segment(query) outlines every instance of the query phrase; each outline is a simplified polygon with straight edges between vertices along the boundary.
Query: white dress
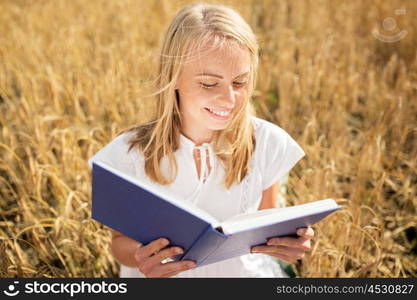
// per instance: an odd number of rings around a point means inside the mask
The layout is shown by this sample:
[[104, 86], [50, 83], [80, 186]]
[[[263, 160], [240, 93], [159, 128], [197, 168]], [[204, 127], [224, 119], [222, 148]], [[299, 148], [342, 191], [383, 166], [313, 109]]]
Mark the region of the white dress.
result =
[[[160, 185], [150, 180], [144, 172], [144, 158], [136, 149], [127, 153], [128, 146], [127, 141], [132, 133], [125, 133], [118, 136], [107, 144], [88, 160], [89, 165], [92, 166], [92, 161], [102, 160], [116, 168], [150, 184], [173, 194], [179, 199], [189, 201], [202, 208], [220, 221], [224, 220], [234, 215], [257, 210], [260, 204], [263, 189], [265, 190], [278, 180], [282, 179], [305, 154], [303, 150], [286, 131], [271, 122], [252, 116], [251, 119], [255, 127], [256, 147], [251, 164], [251, 170], [239, 185], [234, 184], [228, 191], [221, 184], [225, 173], [223, 168], [218, 162], [210, 143], [205, 143], [200, 146], [195, 146], [194, 142], [181, 134], [180, 139], [180, 147], [175, 153], [178, 166], [178, 174], [174, 182], [167, 186]], [[175, 277], [288, 277], [281, 268], [276, 259], [264, 254], [248, 254], [179, 273]], [[121, 265], [120, 277], [145, 277], [138, 269]], [[194, 148], [199, 148], [201, 157], [200, 178], [199, 178], [194, 160], [193, 153]], [[164, 175], [168, 177], [169, 173], [168, 159], [164, 157], [161, 162], [161, 168]], [[207, 154], [211, 168], [210, 173], [206, 161]]]

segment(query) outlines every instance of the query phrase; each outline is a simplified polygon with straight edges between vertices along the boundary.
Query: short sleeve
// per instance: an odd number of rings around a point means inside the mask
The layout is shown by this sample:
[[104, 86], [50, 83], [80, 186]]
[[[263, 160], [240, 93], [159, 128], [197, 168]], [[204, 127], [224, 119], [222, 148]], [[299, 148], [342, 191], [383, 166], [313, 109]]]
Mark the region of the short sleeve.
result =
[[263, 122], [260, 142], [261, 158], [260, 160], [262, 176], [262, 186], [263, 190], [267, 189], [292, 169], [301, 158], [305, 156], [305, 153], [298, 143], [284, 130], [278, 126], [265, 120]]
[[102, 161], [117, 169], [127, 174], [135, 176], [135, 171], [133, 154], [134, 150], [128, 151], [129, 146], [127, 142], [129, 135], [127, 132], [118, 136], [108, 143], [91, 157], [88, 159], [88, 163], [92, 169], [93, 162]]

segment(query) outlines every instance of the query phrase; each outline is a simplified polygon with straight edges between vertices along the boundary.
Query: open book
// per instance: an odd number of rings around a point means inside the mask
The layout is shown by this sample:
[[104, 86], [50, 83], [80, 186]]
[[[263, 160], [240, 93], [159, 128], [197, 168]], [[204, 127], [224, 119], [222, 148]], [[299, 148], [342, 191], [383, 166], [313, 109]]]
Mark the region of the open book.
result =
[[289, 207], [268, 209], [235, 216], [222, 222], [219, 221], [197, 206], [174, 197], [129, 175], [123, 173], [103, 162], [93, 162], [92, 203], [92, 218], [144, 244], [148, 243], [159, 238], [164, 237], [171, 241], [170, 246], [181, 246], [185, 253], [173, 257], [174, 260], [193, 260], [200, 266], [205, 265], [249, 253], [252, 246], [266, 243], [268, 238], [277, 236], [296, 235], [297, 228], [306, 227], [315, 223], [331, 213], [341, 208], [332, 198]]

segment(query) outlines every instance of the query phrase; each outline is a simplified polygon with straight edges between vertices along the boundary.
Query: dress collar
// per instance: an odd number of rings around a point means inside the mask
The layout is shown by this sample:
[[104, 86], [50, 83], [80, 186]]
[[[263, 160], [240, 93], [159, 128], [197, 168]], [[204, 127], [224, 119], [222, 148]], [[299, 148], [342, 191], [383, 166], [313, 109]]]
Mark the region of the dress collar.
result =
[[208, 142], [202, 143], [202, 144], [198, 146], [191, 140], [188, 137], [184, 136], [180, 131], [180, 142], [181, 146], [183, 146], [187, 148], [192, 148], [190, 149], [198, 148], [202, 149], [203, 148], [209, 148], [211, 147], [211, 143], [206, 143]]
[[[196, 188], [193, 193], [189, 196], [188, 200], [195, 204], [198, 202], [200, 194], [203, 188], [205, 182], [209, 181], [214, 175], [215, 165], [216, 161], [213, 149], [210, 143], [203, 143], [198, 146], [191, 140], [185, 136], [180, 132], [180, 147], [185, 149], [187, 154], [192, 162], [193, 169], [195, 172], [194, 176], [197, 176], [197, 171], [194, 166], [194, 162], [193, 153], [194, 149], [198, 149], [201, 151], [198, 151], [200, 158], [200, 177]], [[208, 155], [211, 171], [209, 172], [208, 166], [206, 160]]]

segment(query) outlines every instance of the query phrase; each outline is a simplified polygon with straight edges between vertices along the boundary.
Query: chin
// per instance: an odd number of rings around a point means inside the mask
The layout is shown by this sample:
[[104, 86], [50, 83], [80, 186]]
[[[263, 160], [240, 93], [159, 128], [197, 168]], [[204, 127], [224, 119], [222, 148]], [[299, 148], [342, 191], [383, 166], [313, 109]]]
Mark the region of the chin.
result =
[[222, 130], [226, 129], [229, 125], [233, 117], [233, 116], [228, 120], [216, 120], [212, 118], [205, 113], [201, 116], [200, 123], [202, 120], [205, 124], [205, 127], [209, 129], [210, 130]]
[[209, 122], [206, 126], [208, 129], [213, 130], [223, 130], [227, 128], [229, 124], [229, 122], [222, 124], [213, 124], [213, 122]]

